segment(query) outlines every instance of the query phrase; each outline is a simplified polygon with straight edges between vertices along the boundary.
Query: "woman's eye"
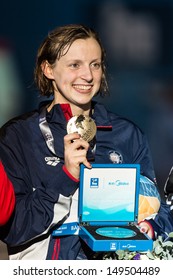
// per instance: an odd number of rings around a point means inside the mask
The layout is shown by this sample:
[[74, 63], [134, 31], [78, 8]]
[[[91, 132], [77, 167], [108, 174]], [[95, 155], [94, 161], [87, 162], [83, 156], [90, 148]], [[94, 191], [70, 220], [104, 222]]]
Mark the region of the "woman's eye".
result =
[[72, 68], [79, 68], [79, 64], [75, 63], [74, 63], [69, 66]]
[[91, 66], [93, 69], [99, 69], [101, 67], [101, 63], [92, 63]]

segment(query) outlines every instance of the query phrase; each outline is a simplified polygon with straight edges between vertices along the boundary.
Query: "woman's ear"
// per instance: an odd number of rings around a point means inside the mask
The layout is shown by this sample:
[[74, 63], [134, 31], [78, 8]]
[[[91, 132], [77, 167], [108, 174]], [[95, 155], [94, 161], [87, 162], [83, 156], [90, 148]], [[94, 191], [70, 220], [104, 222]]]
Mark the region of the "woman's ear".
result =
[[44, 61], [41, 65], [42, 70], [45, 76], [49, 79], [54, 79], [52, 68], [48, 62], [49, 61]]

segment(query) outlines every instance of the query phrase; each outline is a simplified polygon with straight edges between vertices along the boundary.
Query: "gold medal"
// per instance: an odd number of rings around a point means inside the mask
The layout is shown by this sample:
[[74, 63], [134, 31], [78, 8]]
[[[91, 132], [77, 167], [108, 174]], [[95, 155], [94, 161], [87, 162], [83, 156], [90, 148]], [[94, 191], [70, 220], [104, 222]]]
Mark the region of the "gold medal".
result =
[[83, 139], [88, 142], [89, 142], [95, 137], [97, 128], [96, 129], [96, 125], [94, 121], [91, 117], [83, 115], [77, 115], [79, 116], [75, 116], [70, 119], [67, 124], [67, 132], [68, 134], [76, 132], [80, 134]]

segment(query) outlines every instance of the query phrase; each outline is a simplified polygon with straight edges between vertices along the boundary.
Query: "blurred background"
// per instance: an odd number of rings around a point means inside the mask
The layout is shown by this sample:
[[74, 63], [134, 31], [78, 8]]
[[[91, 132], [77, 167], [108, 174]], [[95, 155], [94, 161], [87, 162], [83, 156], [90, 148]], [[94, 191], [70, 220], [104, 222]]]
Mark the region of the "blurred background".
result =
[[37, 49], [44, 38], [49, 32], [57, 26], [72, 23], [83, 23], [95, 28], [100, 35], [107, 53], [107, 62], [108, 78], [110, 89], [110, 96], [100, 101], [104, 103], [107, 108], [132, 120], [145, 132], [148, 138], [152, 154], [157, 180], [162, 195], [163, 187], [170, 169], [173, 164], [173, 0], [80, 0], [58, 0], [32, 0], [28, 1], [14, 0], [1, 1], [0, 22], [0, 126], [13, 117], [35, 108], [41, 100], [33, 85], [33, 74]]

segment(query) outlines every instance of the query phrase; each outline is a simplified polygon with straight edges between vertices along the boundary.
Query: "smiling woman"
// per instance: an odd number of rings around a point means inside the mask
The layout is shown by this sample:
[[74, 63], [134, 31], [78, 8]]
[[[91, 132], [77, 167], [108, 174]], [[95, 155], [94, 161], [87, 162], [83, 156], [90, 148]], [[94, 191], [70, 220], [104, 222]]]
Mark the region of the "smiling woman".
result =
[[[88, 38], [86, 39], [78, 39], [71, 44], [70, 48], [66, 46], [63, 54], [60, 59], [56, 61], [54, 65], [51, 65], [47, 60], [42, 62], [42, 66], [43, 72], [46, 78], [54, 82], [52, 82], [54, 94], [54, 99], [51, 105], [48, 109], [49, 111], [55, 104], [62, 103], [68, 103], [70, 105], [73, 115], [78, 115], [83, 114], [88, 115], [90, 110], [91, 104], [91, 100], [98, 92], [100, 88], [101, 81], [103, 73], [102, 68], [102, 58], [100, 46], [94, 38]], [[79, 51], [76, 54], [76, 49]]]
[[[106, 96], [108, 92], [108, 87], [106, 78], [105, 51], [96, 32], [91, 28], [77, 24], [73, 24], [55, 28], [49, 33], [38, 49], [34, 74], [35, 80], [41, 95], [52, 99], [41, 103], [38, 109], [10, 121], [0, 129], [0, 154], [9, 177], [15, 188], [16, 200], [15, 212], [9, 226], [6, 229], [4, 241], [8, 244], [9, 259], [57, 259], [61, 260], [76, 259], [91, 259], [93, 253], [87, 245], [81, 240], [80, 236], [69, 233], [64, 236], [53, 236], [52, 233], [55, 228], [64, 227], [70, 222], [70, 229], [74, 221], [73, 217], [77, 217], [78, 209], [78, 194], [82, 164], [88, 169], [92, 169], [92, 163], [105, 164], [127, 163], [140, 164], [140, 170], [143, 175], [151, 180], [151, 187], [155, 190], [156, 198], [158, 193], [151, 157], [146, 137], [140, 129], [129, 120], [107, 110], [104, 105], [92, 100], [97, 95]], [[69, 120], [74, 117], [76, 121], [75, 126], [83, 130], [77, 131], [68, 131]], [[91, 140], [86, 132], [86, 119], [94, 125], [88, 130], [93, 139]], [[104, 196], [109, 194], [107, 189]], [[127, 199], [131, 196], [129, 191]], [[110, 203], [115, 204], [114, 199]], [[83, 137], [86, 133], [87, 137]]]

